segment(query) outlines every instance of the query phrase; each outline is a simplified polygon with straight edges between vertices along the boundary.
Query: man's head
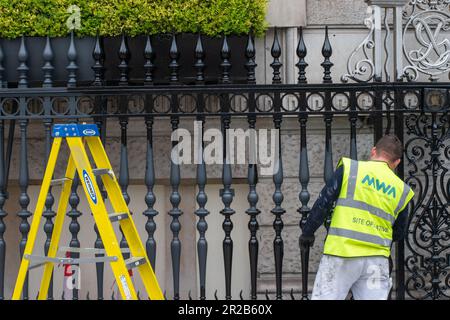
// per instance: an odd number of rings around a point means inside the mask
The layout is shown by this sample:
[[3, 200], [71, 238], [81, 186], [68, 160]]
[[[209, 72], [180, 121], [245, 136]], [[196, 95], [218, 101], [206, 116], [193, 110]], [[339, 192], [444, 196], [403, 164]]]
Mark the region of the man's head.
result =
[[378, 160], [387, 162], [390, 168], [394, 170], [398, 165], [400, 163], [403, 152], [403, 148], [402, 144], [396, 135], [389, 134], [382, 137], [371, 150], [371, 160]]

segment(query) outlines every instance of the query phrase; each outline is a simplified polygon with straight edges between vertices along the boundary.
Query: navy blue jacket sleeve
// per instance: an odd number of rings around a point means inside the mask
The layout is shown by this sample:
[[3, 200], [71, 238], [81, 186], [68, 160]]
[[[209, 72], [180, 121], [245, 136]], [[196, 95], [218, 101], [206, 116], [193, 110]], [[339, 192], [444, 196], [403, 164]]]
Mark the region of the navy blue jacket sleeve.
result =
[[302, 229], [302, 233], [306, 236], [312, 236], [315, 232], [324, 222], [331, 210], [335, 201], [338, 199], [343, 179], [344, 167], [340, 166], [334, 173], [333, 178], [325, 186], [320, 193], [318, 198], [314, 204], [309, 215], [305, 224]]
[[404, 210], [400, 212], [395, 221], [393, 227], [393, 241], [398, 241], [403, 239], [406, 235], [407, 224], [408, 216], [408, 206], [406, 206]]

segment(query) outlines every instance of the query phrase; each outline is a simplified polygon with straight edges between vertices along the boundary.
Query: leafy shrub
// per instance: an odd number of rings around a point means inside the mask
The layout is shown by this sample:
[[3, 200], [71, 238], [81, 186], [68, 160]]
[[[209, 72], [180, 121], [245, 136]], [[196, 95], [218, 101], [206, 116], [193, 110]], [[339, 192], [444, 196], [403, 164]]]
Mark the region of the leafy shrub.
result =
[[129, 35], [155, 34], [173, 32], [199, 32], [211, 36], [216, 36], [224, 34], [245, 34], [251, 30], [258, 36], [262, 35], [266, 27], [265, 17], [267, 0], [0, 0], [0, 37], [7, 38], [15, 38], [23, 35], [30, 36], [66, 36], [69, 32], [66, 22], [71, 15], [67, 9], [73, 4], [80, 8], [81, 27], [75, 31], [77, 36], [93, 36], [97, 34], [108, 36], [120, 35], [124, 32]]

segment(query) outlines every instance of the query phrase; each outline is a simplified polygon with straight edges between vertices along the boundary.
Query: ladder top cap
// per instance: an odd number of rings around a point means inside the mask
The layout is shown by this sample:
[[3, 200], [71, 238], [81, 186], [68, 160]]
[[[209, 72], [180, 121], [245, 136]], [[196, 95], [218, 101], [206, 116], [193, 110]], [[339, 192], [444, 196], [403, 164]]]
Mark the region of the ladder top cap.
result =
[[52, 135], [54, 137], [76, 137], [95, 136], [99, 136], [99, 132], [98, 128], [96, 124], [53, 124]]

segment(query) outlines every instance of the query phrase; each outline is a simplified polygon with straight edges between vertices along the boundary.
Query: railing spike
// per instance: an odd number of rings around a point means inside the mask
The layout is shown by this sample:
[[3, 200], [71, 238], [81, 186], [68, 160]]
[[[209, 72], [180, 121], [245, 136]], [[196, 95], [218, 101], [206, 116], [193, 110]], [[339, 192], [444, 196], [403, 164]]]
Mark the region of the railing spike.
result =
[[130, 58], [130, 54], [127, 41], [127, 37], [126, 37], [125, 33], [122, 33], [121, 42], [118, 55], [120, 60], [118, 67], [120, 71], [119, 85], [124, 86], [128, 85], [128, 81], [129, 67], [128, 63]]
[[150, 35], [149, 34], [146, 38], [146, 43], [144, 51], [145, 64], [144, 65], [145, 74], [144, 79], [144, 83], [145, 85], [149, 85], [153, 84], [154, 79], [153, 78], [153, 72], [155, 68], [155, 66], [153, 62], [155, 57], [155, 52], [154, 52]]
[[67, 86], [70, 87], [75, 87], [77, 82], [76, 76], [76, 72], [78, 69], [78, 67], [76, 63], [77, 57], [77, 53], [74, 38], [74, 33], [72, 29], [70, 37], [70, 43], [67, 55], [69, 63], [66, 68], [68, 72], [68, 77]]
[[18, 87], [20, 88], [24, 88], [28, 87], [28, 71], [29, 69], [27, 65], [28, 55], [27, 49], [26, 46], [25, 36], [22, 36], [21, 39], [18, 55], [19, 66], [17, 68], [19, 78]]
[[92, 68], [94, 72], [94, 78], [93, 85], [98, 86], [104, 85], [103, 84], [104, 64], [104, 52], [102, 43], [103, 39], [99, 37], [98, 32], [96, 37], [94, 49], [92, 55], [94, 60], [94, 64]]
[[194, 67], [196, 70], [196, 83], [199, 84], [203, 84], [205, 80], [204, 72], [205, 66], [204, 60], [205, 58], [205, 54], [202, 42], [202, 38], [200, 32], [197, 37], [197, 40], [195, 50], [195, 57], [196, 61], [194, 65]]
[[299, 40], [297, 48], [296, 53], [299, 59], [299, 60], [296, 65], [299, 70], [298, 83], [307, 83], [306, 73], [305, 69], [308, 67], [308, 63], [306, 63], [305, 58], [307, 54], [307, 49], [304, 40], [303, 32], [303, 28], [301, 26], [299, 29]]
[[255, 62], [255, 49], [253, 37], [251, 31], [248, 35], [248, 37], [247, 44], [245, 54], [247, 60], [245, 66], [247, 70], [247, 83], [250, 84], [256, 84], [255, 70], [257, 66]]
[[225, 34], [223, 37], [222, 46], [220, 54], [221, 56], [221, 60], [222, 60], [220, 65], [222, 73], [221, 72], [221, 77], [220, 82], [226, 84], [231, 82], [230, 75], [231, 64], [229, 60], [230, 58], [231, 53], [230, 48], [228, 44], [227, 37]]
[[179, 57], [180, 55], [177, 44], [176, 34], [174, 33], [173, 32], [172, 37], [171, 44], [169, 53], [170, 59], [171, 59], [169, 64], [170, 74], [170, 83], [175, 84], [179, 82], [178, 69], [179, 71], [180, 66], [178, 62]]
[[4, 72], [5, 70], [3, 65], [4, 55], [3, 49], [0, 43], [0, 88], [4, 88], [7, 87], [7, 82], [4, 78]]
[[274, 33], [274, 38], [271, 50], [271, 56], [273, 57], [273, 61], [270, 65], [273, 70], [273, 75], [272, 82], [273, 84], [277, 84], [281, 83], [280, 70], [282, 66], [282, 64], [279, 59], [281, 55], [281, 48], [278, 37], [278, 32], [276, 27], [275, 26]]
[[52, 62], [54, 56], [51, 44], [51, 41], [49, 36], [46, 37], [46, 42], [43, 53], [43, 58], [44, 64], [42, 68], [44, 75], [44, 80], [42, 86], [45, 87], [51, 87], [53, 86], [52, 77], [52, 73], [54, 69]]
[[324, 71], [323, 83], [332, 83], [331, 72], [331, 68], [334, 64], [330, 61], [330, 58], [332, 54], [332, 49], [331, 44], [329, 40], [328, 30], [328, 26], [326, 26], [325, 31], [325, 38], [324, 43], [322, 49], [322, 54], [324, 58], [324, 60], [321, 65], [323, 67]]

